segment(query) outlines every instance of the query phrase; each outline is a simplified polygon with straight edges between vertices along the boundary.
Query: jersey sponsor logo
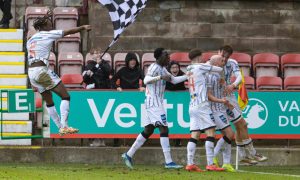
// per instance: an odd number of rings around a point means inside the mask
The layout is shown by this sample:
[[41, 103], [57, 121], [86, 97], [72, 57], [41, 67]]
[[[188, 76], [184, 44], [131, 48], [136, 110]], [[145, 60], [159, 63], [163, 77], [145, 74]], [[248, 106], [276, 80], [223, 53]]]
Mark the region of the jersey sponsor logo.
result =
[[254, 129], [258, 128], [262, 126], [266, 123], [268, 116], [268, 111], [267, 107], [261, 100], [254, 98], [250, 98], [247, 107], [244, 109], [243, 113], [243, 117], [244, 116], [246, 121], [248, 124], [248, 128], [253, 129]]

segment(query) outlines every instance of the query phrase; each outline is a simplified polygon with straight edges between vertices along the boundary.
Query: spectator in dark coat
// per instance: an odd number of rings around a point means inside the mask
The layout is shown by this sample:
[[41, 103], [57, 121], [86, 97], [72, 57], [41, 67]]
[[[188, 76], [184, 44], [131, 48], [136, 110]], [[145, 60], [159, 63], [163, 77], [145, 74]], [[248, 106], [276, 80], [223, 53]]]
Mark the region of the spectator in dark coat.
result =
[[87, 85], [87, 89], [110, 89], [111, 87], [110, 78], [112, 71], [111, 67], [108, 61], [102, 60], [100, 59], [100, 55], [101, 55], [100, 51], [96, 49], [94, 49], [90, 52], [93, 58], [92, 60], [88, 61], [86, 66], [82, 75], [83, 77], [83, 82]]
[[143, 72], [140, 67], [139, 64], [137, 57], [135, 53], [130, 52], [126, 55], [125, 60], [125, 67], [123, 67], [113, 76], [112, 81], [114, 85], [115, 89], [116, 87], [118, 91], [122, 91], [124, 89], [139, 89], [140, 91], [144, 91], [145, 89], [146, 88], [142, 87], [142, 82], [144, 78], [144, 76]]

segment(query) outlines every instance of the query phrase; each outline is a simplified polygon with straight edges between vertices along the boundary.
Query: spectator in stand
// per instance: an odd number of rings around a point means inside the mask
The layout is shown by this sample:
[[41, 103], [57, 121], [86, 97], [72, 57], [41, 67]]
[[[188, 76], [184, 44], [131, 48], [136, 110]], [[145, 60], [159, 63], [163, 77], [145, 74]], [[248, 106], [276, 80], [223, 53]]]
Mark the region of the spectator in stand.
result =
[[[86, 66], [82, 75], [83, 77], [83, 82], [87, 85], [85, 89], [109, 89], [111, 88], [111, 84], [110, 82], [112, 70], [110, 65], [109, 62], [100, 59], [101, 53], [102, 52], [98, 49], [91, 49], [90, 53], [92, 56], [92, 60], [88, 61]], [[105, 142], [104, 139], [93, 139], [91, 144], [89, 145], [94, 147], [105, 146]]]
[[113, 76], [112, 80], [112, 84], [113, 83], [115, 88], [119, 91], [121, 91], [124, 89], [140, 89], [138, 90], [143, 91], [146, 89], [142, 86], [142, 82], [144, 78], [144, 76], [143, 72], [139, 66], [139, 63], [137, 57], [135, 53], [130, 52], [126, 55], [125, 60], [125, 67], [122, 68]]
[[11, 0], [0, 0], [0, 8], [3, 13], [3, 14], [2, 18], [0, 22], [0, 28], [4, 28], [5, 29], [9, 28], [9, 22], [13, 17], [11, 13]]
[[[176, 77], [177, 76], [181, 76], [185, 74], [184, 72], [180, 70], [180, 65], [179, 63], [175, 61], [171, 61], [168, 66], [167, 69], [172, 75]], [[186, 88], [184, 82], [179, 83], [177, 84], [173, 84], [167, 81], [166, 84], [166, 90], [171, 91], [182, 91], [186, 90]], [[175, 145], [176, 147], [180, 147], [182, 144], [180, 139], [175, 139]]]
[[82, 75], [83, 77], [83, 82], [87, 85], [85, 89], [111, 89], [111, 85], [110, 81], [112, 72], [111, 66], [110, 66], [109, 62], [100, 59], [101, 53], [102, 52], [98, 49], [91, 49], [90, 54], [93, 56], [92, 60], [88, 61], [86, 66]]

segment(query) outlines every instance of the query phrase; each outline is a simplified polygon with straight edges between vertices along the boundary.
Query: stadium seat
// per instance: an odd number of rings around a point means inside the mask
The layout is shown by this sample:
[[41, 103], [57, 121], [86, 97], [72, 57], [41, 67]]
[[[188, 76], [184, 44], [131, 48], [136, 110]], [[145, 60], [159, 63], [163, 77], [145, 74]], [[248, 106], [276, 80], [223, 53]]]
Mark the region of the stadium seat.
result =
[[80, 37], [80, 33], [75, 33], [77, 34], [71, 34], [57, 40], [55, 44], [56, 50], [57, 53], [64, 52], [79, 52], [80, 50], [80, 41], [81, 43]]
[[257, 90], [282, 90], [282, 79], [280, 77], [268, 76], [263, 76], [256, 79], [256, 86]]
[[[128, 53], [116, 53], [114, 57], [114, 61], [113, 64], [114, 62], [114, 67], [113, 67], [115, 72], [116, 72], [120, 69], [125, 66], [125, 58], [127, 54]], [[139, 62], [140, 62], [139, 55], [136, 53], [135, 53]]]
[[75, 27], [77, 27], [78, 13], [77, 9], [73, 7], [55, 7], [53, 11], [53, 17], [54, 27], [57, 29], [63, 29], [61, 30], [69, 29]]
[[[255, 90], [255, 81], [253, 77], [248, 76], [244, 76], [246, 87], [247, 89], [251, 90]], [[233, 83], [236, 79], [236, 77], [234, 76], [231, 77], [231, 82]]]
[[284, 89], [287, 90], [300, 90], [300, 76], [289, 76], [285, 78], [284, 81]]
[[153, 53], [144, 53], [142, 57], [142, 68], [145, 75], [146, 75], [148, 68], [152, 63], [156, 62], [156, 60]]
[[33, 25], [33, 21], [38, 17], [41, 17], [45, 15], [49, 9], [48, 7], [27, 7], [26, 9], [25, 16], [25, 20], [26, 26], [28, 30], [33, 29], [34, 29]]
[[181, 70], [184, 72], [186, 72], [186, 68], [189, 64], [190, 66], [191, 61], [188, 56], [188, 53], [186, 52], [174, 52], [176, 53], [172, 53], [170, 56], [170, 60], [173, 61], [175, 61], [179, 63], [181, 67]]
[[[111, 67], [112, 65], [112, 59], [110, 54], [109, 53], [105, 53], [105, 54], [102, 58], [110, 63]], [[89, 53], [87, 53], [85, 57], [85, 66], [88, 62], [89, 61], [93, 60], [93, 56]]]
[[49, 68], [53, 70], [55, 73], [56, 71], [56, 66], [57, 62], [56, 61], [56, 57], [54, 53], [52, 52], [50, 52], [49, 59]]
[[238, 63], [241, 70], [242, 68], [244, 75], [245, 76], [250, 76], [251, 72], [251, 57], [250, 55], [246, 53], [235, 52], [229, 57], [232, 59], [236, 60]]
[[82, 89], [84, 88], [82, 84], [83, 82], [83, 78], [81, 74], [65, 74], [61, 76], [61, 79], [64, 84], [66, 88], [77, 89]]
[[275, 54], [271, 53], [258, 53], [260, 54], [255, 54], [253, 57], [253, 65], [256, 79], [257, 78], [263, 76], [278, 76], [279, 64], [279, 56]]
[[300, 76], [300, 54], [284, 54], [281, 58], [281, 68], [283, 75], [284, 79], [285, 78], [289, 76]]
[[203, 59], [206, 63], [211, 57], [212, 56], [217, 54], [217, 52], [216, 52], [206, 52], [202, 53], [202, 61]]
[[77, 52], [61, 52], [63, 53], [59, 53], [58, 60], [58, 69], [59, 73], [62, 77], [63, 74], [81, 74], [82, 72], [83, 61], [83, 57], [81, 53]]

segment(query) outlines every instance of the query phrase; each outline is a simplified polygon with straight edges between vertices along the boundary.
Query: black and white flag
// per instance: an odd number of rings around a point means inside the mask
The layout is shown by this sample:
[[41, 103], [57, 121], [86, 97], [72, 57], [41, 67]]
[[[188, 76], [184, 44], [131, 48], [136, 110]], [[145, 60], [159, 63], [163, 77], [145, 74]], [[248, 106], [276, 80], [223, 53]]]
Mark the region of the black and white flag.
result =
[[98, 0], [101, 4], [105, 6], [109, 11], [109, 14], [111, 18], [113, 24], [114, 32], [114, 38], [112, 42], [110, 43], [109, 47], [111, 47], [117, 40], [121, 34], [125, 29], [129, 25], [134, 22], [137, 16], [146, 5], [147, 0]]

